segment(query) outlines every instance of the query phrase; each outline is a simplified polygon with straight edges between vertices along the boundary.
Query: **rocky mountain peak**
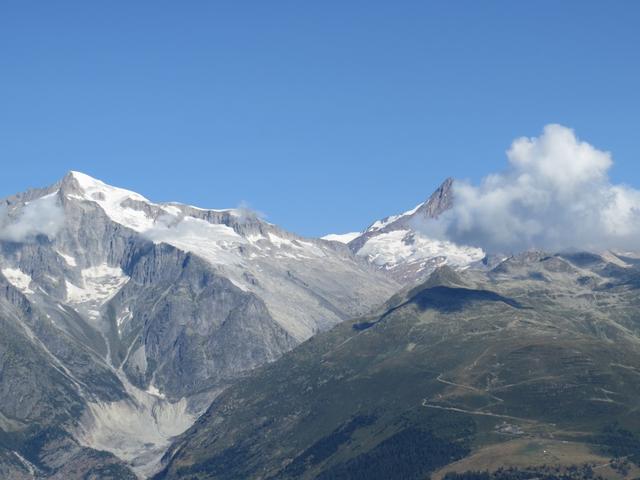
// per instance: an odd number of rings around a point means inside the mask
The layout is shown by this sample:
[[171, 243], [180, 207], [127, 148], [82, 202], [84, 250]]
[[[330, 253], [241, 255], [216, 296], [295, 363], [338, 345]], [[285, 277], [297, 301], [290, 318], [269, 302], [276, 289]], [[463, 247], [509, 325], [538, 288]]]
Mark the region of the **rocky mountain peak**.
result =
[[429, 288], [438, 286], [451, 287], [456, 287], [465, 286], [466, 284], [458, 272], [446, 264], [436, 268], [421, 287], [424, 288]]
[[[454, 178], [447, 178], [430, 196], [427, 200], [411, 210], [376, 221], [363, 232], [349, 241], [348, 246], [355, 253], [391, 274], [405, 284], [423, 280], [437, 267], [447, 264], [457, 267], [464, 267], [482, 259], [485, 253], [480, 249], [430, 238], [423, 233], [420, 225], [427, 220], [437, 218], [452, 207], [454, 203]], [[333, 240], [341, 240], [341, 235], [324, 237]]]
[[449, 177], [434, 191], [427, 201], [420, 206], [415, 213], [417, 215], [422, 215], [427, 218], [436, 218], [453, 206], [453, 188], [454, 178]]

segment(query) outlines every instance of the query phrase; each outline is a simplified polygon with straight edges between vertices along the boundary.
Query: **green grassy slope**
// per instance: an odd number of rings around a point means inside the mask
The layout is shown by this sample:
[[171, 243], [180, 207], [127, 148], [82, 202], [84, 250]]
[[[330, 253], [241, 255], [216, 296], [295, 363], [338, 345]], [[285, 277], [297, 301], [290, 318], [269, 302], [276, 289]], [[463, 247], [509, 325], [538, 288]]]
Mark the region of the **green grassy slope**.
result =
[[167, 457], [167, 468], [156, 478], [221, 479], [254, 478], [271, 479], [302, 478], [334, 479], [419, 478], [489, 446], [519, 438], [554, 438], [586, 445], [592, 450], [607, 449], [603, 430], [617, 421], [628, 432], [640, 432], [640, 420], [636, 416], [640, 391], [640, 322], [638, 316], [640, 275], [636, 267], [614, 265], [597, 256], [529, 254], [506, 261], [491, 273], [468, 272], [456, 273], [446, 268], [438, 270], [425, 284], [393, 297], [382, 310], [367, 317], [343, 323], [327, 333], [316, 336], [280, 360], [257, 371], [221, 395], [197, 423], [178, 440]]

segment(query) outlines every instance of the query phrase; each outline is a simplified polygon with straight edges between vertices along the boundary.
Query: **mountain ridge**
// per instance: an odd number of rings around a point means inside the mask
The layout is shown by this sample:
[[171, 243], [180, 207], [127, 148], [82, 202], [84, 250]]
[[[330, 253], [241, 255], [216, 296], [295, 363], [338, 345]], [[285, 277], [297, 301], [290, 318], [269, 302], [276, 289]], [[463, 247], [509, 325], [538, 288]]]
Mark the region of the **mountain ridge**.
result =
[[[109, 451], [122, 476], [130, 465], [142, 476], [151, 473], [170, 438], [187, 428], [216, 395], [251, 369], [275, 359], [311, 335], [370, 308], [397, 289], [399, 285], [351, 253], [347, 247], [324, 241], [299, 237], [240, 209], [210, 210], [174, 203], [154, 203], [134, 192], [114, 187], [78, 172], [70, 172], [52, 186], [15, 195], [0, 201], [0, 294], [8, 335], [0, 343], [0, 352], [11, 352], [14, 344], [30, 354], [4, 356], [5, 386], [18, 386], [22, 370], [9, 368], [9, 358], [36, 370], [59, 372], [43, 378], [28, 375], [20, 387], [37, 402], [19, 404], [9, 390], [0, 396], [0, 427], [8, 437], [9, 458], [20, 455], [47, 477], [66, 471], [50, 455], [26, 446], [53, 428], [57, 433], [42, 444], [49, 452], [72, 442], [79, 464], [91, 469], [88, 459], [96, 449]], [[67, 401], [57, 400], [57, 391], [66, 391]]]
[[455, 180], [449, 177], [424, 201], [412, 209], [399, 214], [389, 216], [374, 222], [362, 232], [357, 233], [325, 235], [325, 239], [347, 244], [353, 253], [365, 259], [403, 284], [417, 283], [423, 280], [438, 267], [448, 264], [458, 268], [464, 268], [481, 260], [487, 255], [479, 248], [457, 244], [433, 238], [425, 233], [425, 225], [451, 209], [455, 201]]

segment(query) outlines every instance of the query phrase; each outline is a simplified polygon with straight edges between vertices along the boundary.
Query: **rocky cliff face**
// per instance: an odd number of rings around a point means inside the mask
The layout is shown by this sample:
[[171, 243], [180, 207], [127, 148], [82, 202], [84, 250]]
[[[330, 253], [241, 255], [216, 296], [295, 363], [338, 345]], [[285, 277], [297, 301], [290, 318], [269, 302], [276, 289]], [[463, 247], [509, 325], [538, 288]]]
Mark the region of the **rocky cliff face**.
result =
[[[74, 171], [53, 186], [10, 197], [0, 203], [0, 321], [3, 327], [0, 349], [3, 382], [0, 387], [0, 428], [4, 439], [0, 465], [24, 475], [61, 475], [71, 467], [84, 472], [105, 467], [101, 478], [128, 478], [126, 462], [140, 474], [150, 473], [171, 436], [182, 433], [217, 394], [249, 370], [275, 359], [313, 334], [384, 301], [398, 286], [340, 244], [298, 237], [241, 210], [204, 210], [180, 204], [156, 204], [137, 194], [108, 185]], [[61, 466], [54, 459], [59, 452], [65, 451], [70, 459]], [[92, 449], [105, 450], [111, 454], [98, 454]]]

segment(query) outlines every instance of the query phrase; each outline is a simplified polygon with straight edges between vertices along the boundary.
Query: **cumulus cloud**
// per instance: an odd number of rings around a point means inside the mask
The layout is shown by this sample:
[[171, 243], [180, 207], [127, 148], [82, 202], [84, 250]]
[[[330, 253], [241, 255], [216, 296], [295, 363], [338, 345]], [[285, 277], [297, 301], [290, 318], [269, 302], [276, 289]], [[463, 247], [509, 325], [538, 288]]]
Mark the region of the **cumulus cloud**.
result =
[[26, 204], [17, 212], [10, 213], [6, 208], [0, 208], [0, 240], [15, 242], [24, 242], [33, 241], [38, 235], [44, 235], [50, 238], [54, 237], [62, 226], [64, 222], [64, 212], [61, 206], [58, 204], [56, 196], [53, 194], [35, 200]]
[[507, 153], [509, 166], [502, 172], [489, 175], [478, 186], [462, 181], [453, 182], [454, 207], [438, 218], [419, 226], [427, 235], [469, 245], [479, 246], [490, 252], [511, 252], [534, 248], [557, 251], [574, 248], [583, 249], [606, 249], [613, 248], [638, 249], [640, 237], [640, 191], [624, 185], [612, 184], [607, 173], [613, 163], [611, 155], [577, 138], [573, 130], [560, 125], [547, 125], [540, 137], [515, 139]]

